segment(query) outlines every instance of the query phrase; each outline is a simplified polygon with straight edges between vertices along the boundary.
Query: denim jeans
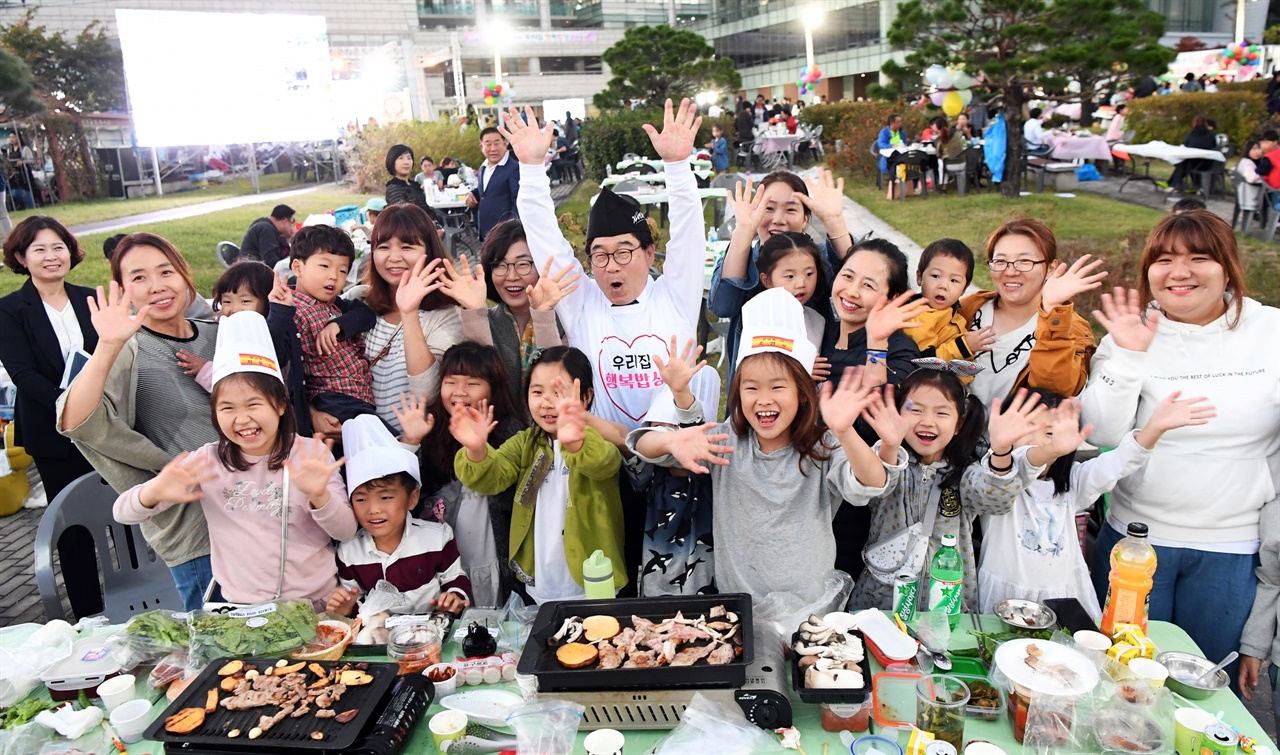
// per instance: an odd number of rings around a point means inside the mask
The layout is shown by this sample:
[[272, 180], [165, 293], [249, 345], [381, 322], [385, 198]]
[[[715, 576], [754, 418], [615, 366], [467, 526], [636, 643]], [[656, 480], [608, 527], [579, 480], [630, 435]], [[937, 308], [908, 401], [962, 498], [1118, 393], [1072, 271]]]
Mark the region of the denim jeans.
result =
[[171, 574], [183, 602], [184, 610], [190, 611], [200, 609], [203, 605], [204, 593], [213, 578], [211, 567], [211, 556], [205, 555], [176, 566], [170, 567]]
[[[1154, 546], [1157, 556], [1157, 568], [1150, 597], [1149, 619], [1173, 623], [1183, 629], [1199, 647], [1203, 655], [1215, 663], [1239, 647], [1241, 632], [1252, 608], [1257, 584], [1255, 570], [1258, 564], [1258, 555], [1220, 553], [1184, 548]], [[1124, 536], [1108, 524], [1104, 526], [1095, 543], [1092, 577], [1101, 603], [1106, 601], [1111, 549]], [[1238, 696], [1238, 660], [1227, 667], [1232, 689]]]

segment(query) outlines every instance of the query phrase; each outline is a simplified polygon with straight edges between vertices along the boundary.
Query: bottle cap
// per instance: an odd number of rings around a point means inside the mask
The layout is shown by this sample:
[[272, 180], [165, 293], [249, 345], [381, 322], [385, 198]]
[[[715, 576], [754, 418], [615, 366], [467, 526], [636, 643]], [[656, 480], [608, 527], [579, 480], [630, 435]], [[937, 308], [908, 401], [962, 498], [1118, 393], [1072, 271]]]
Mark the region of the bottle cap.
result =
[[1139, 522], [1133, 522], [1127, 525], [1127, 535], [1134, 537], [1139, 537], [1144, 538], [1148, 536], [1148, 527], [1145, 523]]
[[941, 545], [945, 547], [948, 546], [955, 547], [957, 542], [957, 537], [953, 534], [945, 534], [941, 536]]
[[597, 549], [583, 562], [583, 576], [585, 581], [596, 582], [611, 581], [613, 576], [613, 566], [611, 560], [603, 554], [602, 550]]

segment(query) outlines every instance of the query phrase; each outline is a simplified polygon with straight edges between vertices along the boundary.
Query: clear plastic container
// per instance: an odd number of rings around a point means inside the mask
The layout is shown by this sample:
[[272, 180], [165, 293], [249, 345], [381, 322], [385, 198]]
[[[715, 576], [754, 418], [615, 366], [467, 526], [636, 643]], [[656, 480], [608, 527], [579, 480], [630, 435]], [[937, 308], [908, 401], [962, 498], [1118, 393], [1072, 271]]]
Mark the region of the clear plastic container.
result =
[[412, 620], [397, 624], [389, 629], [387, 644], [387, 655], [400, 664], [400, 674], [420, 673], [428, 667], [441, 662], [441, 653], [443, 633], [439, 626], [430, 622], [426, 617], [414, 617], [421, 620]]
[[918, 728], [933, 735], [935, 739], [948, 742], [958, 752], [963, 746], [963, 736], [966, 716], [965, 711], [971, 695], [965, 682], [954, 677], [945, 675], [932, 675], [918, 679], [916, 686], [917, 701], [916, 714], [916, 724]]
[[[1001, 691], [993, 685], [988, 678], [984, 676], [964, 674], [951, 674], [952, 677], [962, 680], [968, 687], [970, 691], [970, 699], [965, 709], [967, 718], [992, 722], [998, 721], [1006, 708], [1005, 697]], [[993, 701], [996, 705], [982, 704], [983, 701]]]
[[868, 730], [871, 717], [871, 699], [869, 698], [862, 703], [851, 705], [827, 704], [821, 704], [821, 725], [824, 730], [830, 732], [848, 731], [853, 732], [863, 732]]

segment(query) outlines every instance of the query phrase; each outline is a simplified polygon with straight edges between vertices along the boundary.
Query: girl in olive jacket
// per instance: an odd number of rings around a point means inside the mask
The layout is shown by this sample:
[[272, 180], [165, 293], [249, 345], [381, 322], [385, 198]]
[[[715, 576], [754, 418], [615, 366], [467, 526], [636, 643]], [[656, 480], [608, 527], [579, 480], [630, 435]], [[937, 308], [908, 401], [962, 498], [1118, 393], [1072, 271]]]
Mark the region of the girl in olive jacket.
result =
[[[516, 576], [535, 603], [585, 597], [581, 564], [597, 548], [616, 565], [623, 565], [623, 512], [617, 481], [622, 459], [618, 449], [585, 423], [593, 395], [591, 366], [586, 356], [575, 348], [560, 346], [545, 350], [533, 362], [525, 384], [529, 412], [536, 426], [524, 430], [495, 450], [487, 444], [489, 433], [497, 426], [492, 406], [468, 407], [453, 414], [449, 430], [462, 447], [455, 456], [455, 471], [462, 484], [479, 493], [493, 496], [516, 484], [510, 536], [510, 561]], [[615, 589], [626, 585], [625, 569], [615, 569]]]

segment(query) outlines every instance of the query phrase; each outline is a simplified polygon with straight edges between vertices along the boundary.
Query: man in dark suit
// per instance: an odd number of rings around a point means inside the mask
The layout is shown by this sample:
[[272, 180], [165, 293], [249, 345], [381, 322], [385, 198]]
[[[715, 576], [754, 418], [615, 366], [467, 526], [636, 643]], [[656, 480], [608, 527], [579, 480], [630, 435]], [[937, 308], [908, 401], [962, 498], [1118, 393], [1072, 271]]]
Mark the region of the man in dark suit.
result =
[[480, 185], [466, 199], [468, 207], [477, 208], [477, 225], [480, 236], [484, 238], [490, 229], [502, 221], [518, 217], [516, 202], [519, 189], [519, 170], [517, 160], [510, 159], [507, 142], [496, 128], [490, 127], [481, 132], [480, 147], [487, 160], [476, 173]]

